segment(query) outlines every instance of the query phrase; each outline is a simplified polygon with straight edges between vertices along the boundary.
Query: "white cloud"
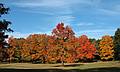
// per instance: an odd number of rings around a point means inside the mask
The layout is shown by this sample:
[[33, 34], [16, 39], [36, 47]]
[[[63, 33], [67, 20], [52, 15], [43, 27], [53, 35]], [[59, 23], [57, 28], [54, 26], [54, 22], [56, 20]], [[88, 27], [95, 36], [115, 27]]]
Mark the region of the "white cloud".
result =
[[65, 1], [66, 0], [50, 0], [52, 1], [46, 0], [38, 0], [34, 1], [30, 0], [28, 1], [22, 1], [18, 3], [18, 2], [13, 3], [13, 4], [18, 6], [21, 7], [44, 7], [42, 6], [47, 7], [58, 7], [63, 6], [67, 4]]
[[97, 0], [33, 0], [35, 1], [31, 0], [27, 1], [27, 0], [26, 1], [22, 0], [18, 2], [17, 1], [12, 3], [12, 4], [22, 7], [42, 7], [40, 6], [44, 7], [42, 6], [47, 7], [58, 7], [69, 6], [75, 4], [79, 4], [77, 3], [82, 4], [88, 4], [92, 5], [94, 3], [98, 3], [100, 0], [95, 1]]
[[64, 16], [57, 16], [57, 19], [59, 19], [59, 21], [68, 23], [72, 21], [74, 21], [75, 17], [71, 15], [68, 15]]
[[98, 10], [101, 14], [108, 15], [120, 15], [120, 11], [117, 11], [113, 9], [109, 10], [111, 9], [98, 9]]
[[84, 6], [82, 5], [90, 5], [96, 7], [93, 5], [98, 5], [98, 2], [99, 4], [101, 0], [28, 0], [30, 1], [26, 0], [22, 0], [20, 1], [12, 2], [11, 4], [15, 6], [25, 8], [24, 11], [35, 13], [48, 14], [52, 15], [55, 14], [72, 14], [74, 11], [70, 8], [74, 6], [78, 7], [79, 5], [79, 8]]
[[72, 12], [70, 9], [69, 4], [70, 3], [65, 1], [67, 0], [50, 0], [52, 1], [46, 0], [40, 0], [32, 1], [34, 0], [25, 1], [21, 0], [23, 1], [17, 2], [17, 1], [12, 3], [13, 6], [14, 4], [14, 6], [23, 8], [23, 11], [35, 13], [38, 13], [50, 15], [63, 14], [71, 14]]
[[85, 30], [77, 32], [79, 33], [86, 33], [99, 32], [107, 32], [116, 31], [113, 29], [97, 29], [95, 30]]
[[92, 26], [96, 24], [90, 22], [90, 23], [85, 22], [81, 22], [75, 25], [80, 26]]
[[8, 37], [12, 36], [16, 38], [25, 38], [29, 36], [31, 34], [44, 34], [51, 35], [51, 32], [49, 31], [47, 32], [39, 32], [27, 33], [16, 32], [10, 33], [6, 33], [10, 36]]
[[113, 35], [115, 31], [115, 29], [96, 29], [94, 30], [85, 30], [77, 32], [76, 31], [76, 36], [86, 35], [90, 38], [100, 39], [102, 36], [107, 35]]

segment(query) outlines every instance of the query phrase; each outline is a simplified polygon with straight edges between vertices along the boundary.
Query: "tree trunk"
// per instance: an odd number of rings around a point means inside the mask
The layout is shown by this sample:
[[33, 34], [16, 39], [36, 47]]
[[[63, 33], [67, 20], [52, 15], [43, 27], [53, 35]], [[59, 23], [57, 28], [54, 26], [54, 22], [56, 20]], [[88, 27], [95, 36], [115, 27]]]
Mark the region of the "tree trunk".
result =
[[63, 59], [64, 55], [62, 55], [61, 60], [62, 66], [64, 66], [64, 60]]

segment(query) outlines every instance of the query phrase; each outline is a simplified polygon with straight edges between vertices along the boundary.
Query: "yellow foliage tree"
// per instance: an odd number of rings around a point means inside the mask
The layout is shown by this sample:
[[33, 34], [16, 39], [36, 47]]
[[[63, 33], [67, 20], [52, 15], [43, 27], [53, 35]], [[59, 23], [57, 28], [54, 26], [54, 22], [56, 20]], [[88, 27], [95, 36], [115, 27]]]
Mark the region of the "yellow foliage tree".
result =
[[103, 36], [99, 44], [99, 52], [101, 60], [113, 60], [114, 54], [113, 44], [113, 40], [111, 36], [107, 35], [106, 35], [104, 36]]

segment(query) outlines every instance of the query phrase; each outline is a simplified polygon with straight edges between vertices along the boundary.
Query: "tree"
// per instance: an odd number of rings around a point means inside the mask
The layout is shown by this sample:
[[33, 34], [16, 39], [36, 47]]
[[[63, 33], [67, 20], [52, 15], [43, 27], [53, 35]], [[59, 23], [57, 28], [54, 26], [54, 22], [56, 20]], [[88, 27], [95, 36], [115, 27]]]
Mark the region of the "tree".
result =
[[14, 47], [15, 45], [14, 39], [15, 38], [11, 37], [8, 39], [9, 47], [7, 50], [7, 53], [9, 57], [8, 59], [10, 64], [14, 59], [14, 57], [15, 49], [17, 47]]
[[112, 60], [114, 58], [114, 54], [113, 43], [112, 37], [108, 35], [104, 36], [103, 36], [99, 44], [99, 51], [101, 60]]
[[65, 56], [67, 53], [67, 49], [64, 44], [68, 42], [68, 40], [70, 40], [73, 36], [74, 38], [74, 33], [71, 28], [72, 27], [66, 26], [65, 28], [64, 23], [60, 23], [55, 27], [57, 28], [53, 29], [52, 34], [56, 39], [57, 42], [56, 43], [58, 50], [58, 55], [60, 58], [61, 63], [62, 61], [62, 65], [64, 65], [65, 57]]
[[94, 44], [96, 43], [96, 39], [94, 38], [90, 38], [89, 41]]
[[47, 53], [48, 51], [47, 59], [47, 63], [56, 63], [60, 60], [59, 53], [60, 49], [59, 51], [60, 47], [59, 49], [58, 45], [57, 41], [58, 42], [56, 38], [53, 36], [49, 36], [48, 39], [48, 46]]
[[[13, 32], [13, 29], [12, 31], [10, 27], [9, 29], [9, 24], [11, 24], [11, 22], [1, 18], [3, 20], [0, 20], [0, 61], [4, 61], [5, 60], [6, 62], [7, 57], [5, 57], [9, 55], [7, 55], [7, 51], [6, 47], [8, 47], [8, 45], [5, 40], [7, 37], [8, 39], [8, 35], [4, 34], [7, 32]], [[0, 17], [5, 14], [8, 14], [9, 8], [7, 8], [2, 4], [0, 2]]]
[[[24, 50], [24, 43], [27, 41], [23, 38], [16, 38], [10, 37], [8, 41], [9, 45], [8, 52], [7, 52], [9, 56], [9, 61], [12, 62], [12, 61], [19, 62], [21, 61], [22, 56], [24, 53], [23, 48]], [[26, 53], [26, 52], [25, 51], [25, 53]]]
[[30, 48], [28, 50], [32, 51], [31, 52], [32, 61], [36, 61], [35, 62], [39, 61], [41, 63], [45, 63], [46, 61], [47, 56], [47, 52], [48, 46], [47, 47], [48, 43], [48, 35], [44, 34], [35, 34], [28, 36], [26, 40], [27, 40], [28, 44], [27, 48]]
[[76, 49], [77, 54], [77, 58], [84, 61], [88, 61], [93, 59], [95, 54], [96, 54], [96, 49], [94, 44], [90, 43], [90, 42], [87, 36], [85, 35], [83, 35], [78, 38], [78, 43], [79, 43], [77, 48]]
[[[27, 39], [20, 41], [24, 43], [22, 45], [20, 50], [21, 56], [21, 61], [24, 62], [28, 62], [32, 61], [31, 53], [29, 41]], [[24, 41], [25, 42], [23, 42], [23, 41]]]
[[95, 45], [96, 50], [96, 54], [93, 56], [95, 56], [94, 61], [100, 60], [99, 51], [99, 45], [100, 39], [97, 39], [97, 40], [93, 38], [92, 40], [91, 38], [89, 39], [91, 43]]
[[67, 42], [64, 42], [63, 46], [64, 46], [66, 54], [65, 53], [65, 58], [64, 58], [66, 63], [74, 63], [76, 60], [76, 54], [77, 56], [76, 51], [76, 44], [77, 40], [76, 42], [76, 37], [74, 37], [70, 38]]
[[113, 43], [114, 43], [115, 56], [116, 61], [117, 60], [120, 60], [120, 28], [118, 28], [115, 33], [114, 38], [113, 36], [114, 41]]

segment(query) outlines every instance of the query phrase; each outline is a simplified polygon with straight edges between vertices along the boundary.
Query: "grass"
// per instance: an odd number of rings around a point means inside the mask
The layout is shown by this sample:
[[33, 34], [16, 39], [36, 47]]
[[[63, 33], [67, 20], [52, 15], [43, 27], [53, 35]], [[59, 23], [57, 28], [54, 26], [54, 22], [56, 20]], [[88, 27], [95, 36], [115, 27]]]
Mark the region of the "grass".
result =
[[37, 64], [23, 63], [19, 63], [5, 64], [0, 64], [0, 72], [26, 72], [24, 71], [33, 72], [38, 72], [42, 71], [47, 72], [120, 72], [120, 62], [118, 61], [110, 61], [106, 62], [101, 62], [87, 63], [68, 63], [64, 65], [66, 66], [62, 67], [61, 68], [61, 64]]

